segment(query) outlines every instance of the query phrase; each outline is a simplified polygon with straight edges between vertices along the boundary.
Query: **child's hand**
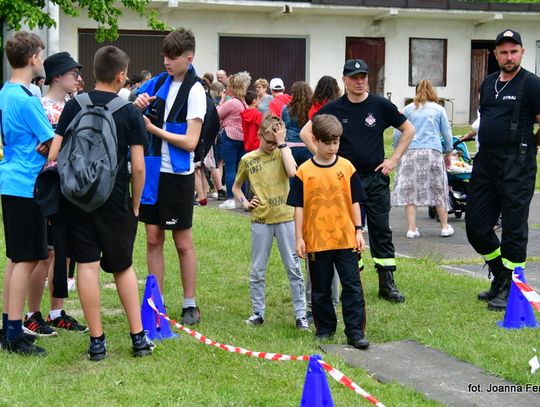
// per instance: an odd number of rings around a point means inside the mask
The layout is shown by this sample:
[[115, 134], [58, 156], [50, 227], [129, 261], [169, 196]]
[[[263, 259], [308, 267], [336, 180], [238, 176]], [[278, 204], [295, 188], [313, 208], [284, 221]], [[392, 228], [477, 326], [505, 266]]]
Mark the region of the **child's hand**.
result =
[[40, 154], [44, 156], [47, 156], [49, 152], [49, 143], [41, 143], [36, 147], [36, 151]]
[[152, 130], [155, 126], [154, 125], [149, 118], [144, 115], [143, 114], [143, 119], [145, 123], [146, 129], [148, 132], [153, 133]]
[[245, 207], [245, 209], [250, 211], [256, 208], [260, 205], [260, 201], [258, 197], [255, 195], [254, 195], [251, 201], [249, 201]]
[[365, 243], [362, 232], [361, 230], [357, 230], [356, 233], [356, 248], [358, 252], [363, 252], [363, 251], [365, 248]]
[[306, 247], [305, 242], [304, 240], [300, 238], [301, 239], [297, 239], [296, 244], [296, 252], [298, 256], [299, 257], [303, 259], [305, 258], [306, 254]]
[[148, 93], [144, 93], [139, 95], [133, 103], [138, 109], [143, 110], [147, 108], [156, 98], [156, 96], [151, 96], [150, 97]]
[[277, 144], [283, 144], [285, 141], [285, 129], [284, 125], [280, 122], [273, 124], [273, 133]]

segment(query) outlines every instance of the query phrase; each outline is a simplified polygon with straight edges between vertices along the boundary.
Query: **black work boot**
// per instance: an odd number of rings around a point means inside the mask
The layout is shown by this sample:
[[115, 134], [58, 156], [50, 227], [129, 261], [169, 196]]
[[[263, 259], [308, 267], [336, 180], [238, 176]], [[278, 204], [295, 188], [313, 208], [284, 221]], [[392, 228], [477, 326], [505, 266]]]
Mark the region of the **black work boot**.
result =
[[395, 285], [393, 275], [393, 271], [388, 270], [383, 268], [378, 268], [377, 271], [379, 278], [379, 297], [391, 302], [405, 302], [405, 296], [400, 293]]
[[503, 311], [506, 309], [512, 278], [512, 270], [503, 268], [500, 276], [501, 281], [499, 285], [499, 289], [496, 296], [493, 300], [489, 301], [487, 306], [488, 310], [493, 311]]
[[490, 301], [496, 298], [497, 294], [501, 288], [501, 283], [503, 282], [503, 278], [505, 268], [502, 263], [502, 259], [499, 255], [498, 257], [492, 260], [487, 261], [486, 263], [489, 269], [488, 278], [492, 275], [493, 277], [489, 290], [478, 293], [478, 299], [484, 301]]

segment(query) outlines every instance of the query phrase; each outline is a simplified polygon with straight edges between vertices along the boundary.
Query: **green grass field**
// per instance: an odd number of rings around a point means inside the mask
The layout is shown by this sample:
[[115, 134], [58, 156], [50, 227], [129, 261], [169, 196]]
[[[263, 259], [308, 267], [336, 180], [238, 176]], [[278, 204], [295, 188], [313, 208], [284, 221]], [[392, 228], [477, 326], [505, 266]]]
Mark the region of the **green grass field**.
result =
[[[89, 342], [86, 334], [59, 333], [58, 337], [38, 340], [49, 354], [46, 358], [23, 357], [0, 352], [0, 406], [53, 405], [80, 406], [95, 405], [118, 406], [299, 406], [306, 366], [305, 362], [274, 362], [255, 359], [209, 347], [184, 334], [180, 338], [159, 342], [153, 356], [140, 359], [131, 357], [128, 326], [109, 276], [102, 273], [102, 302], [109, 357], [98, 363], [87, 361], [85, 353]], [[366, 269], [362, 274], [367, 305], [367, 335], [372, 343], [411, 339], [436, 348], [514, 382], [540, 384], [540, 375], [530, 375], [527, 362], [533, 355], [532, 346], [538, 347], [538, 331], [526, 329], [509, 331], [498, 328], [495, 323], [504, 315], [487, 311], [484, 303], [476, 301], [476, 293], [487, 285], [474, 278], [446, 274], [434, 260], [398, 260], [398, 285], [408, 298], [404, 304], [391, 304], [377, 299], [377, 280], [370, 258], [366, 255]], [[197, 329], [210, 338], [247, 349], [296, 355], [322, 353], [311, 332], [300, 332], [295, 329], [287, 279], [274, 246], [267, 276], [267, 312], [265, 324], [257, 328], [247, 327], [243, 321], [251, 312], [248, 284], [250, 261], [249, 221], [247, 217], [207, 208], [195, 208], [194, 233], [198, 255], [198, 301], [201, 307], [203, 320]], [[361, 370], [348, 366], [339, 357], [323, 355], [326, 360], [388, 406], [437, 406], [435, 402], [425, 400], [423, 395], [396, 383], [381, 384]], [[169, 239], [166, 249], [167, 274], [165, 296], [171, 317], [179, 320], [182, 295], [175, 252]], [[359, 396], [328, 378], [336, 407], [370, 405]], [[141, 283], [140, 290], [142, 296], [146, 271], [144, 229], [140, 226], [135, 252], [135, 266]], [[82, 319], [76, 293], [68, 300], [66, 308]], [[346, 340], [341, 321], [334, 342], [344, 344]], [[43, 303], [43, 311], [48, 312], [48, 305]]]

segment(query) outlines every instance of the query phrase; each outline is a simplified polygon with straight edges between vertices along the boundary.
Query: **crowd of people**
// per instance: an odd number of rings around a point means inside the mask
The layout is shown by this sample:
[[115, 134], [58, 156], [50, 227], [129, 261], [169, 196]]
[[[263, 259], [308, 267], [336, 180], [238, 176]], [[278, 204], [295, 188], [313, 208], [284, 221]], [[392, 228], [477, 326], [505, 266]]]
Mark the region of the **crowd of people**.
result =
[[[452, 129], [430, 80], [419, 81], [414, 101], [401, 112], [390, 100], [368, 92], [369, 67], [363, 59], [348, 59], [343, 67], [344, 94], [333, 76], [321, 76], [314, 89], [305, 81], [293, 82], [289, 91], [280, 77], [252, 79], [247, 71], [229, 74], [222, 69], [199, 76], [195, 69], [195, 36], [183, 27], [168, 34], [161, 43], [165, 72], [154, 76], [147, 70], [128, 78], [129, 57], [116, 46], [100, 47], [94, 59], [95, 88], [85, 93], [79, 71], [84, 68], [65, 51], [43, 58], [44, 44], [37, 35], [19, 31], [6, 43], [6, 53], [14, 74], [0, 91], [0, 105], [4, 159], [0, 163], [0, 180], [7, 263], [4, 279], [2, 349], [23, 354], [45, 355], [45, 350], [34, 343], [36, 336], [54, 336], [57, 328], [90, 333], [88, 357], [97, 361], [106, 357], [106, 341], [100, 313], [99, 270], [112, 274], [129, 323], [134, 356], [151, 355], [154, 345], [142, 329], [138, 288], [132, 258], [138, 221], [145, 225], [147, 272], [155, 275], [164, 300], [166, 231], [170, 230], [177, 254], [183, 292], [182, 324], [195, 325], [202, 319], [196, 298], [197, 258], [192, 231], [194, 206], [205, 206], [211, 198], [223, 201], [218, 207], [229, 210], [239, 207], [251, 213], [252, 270], [248, 278], [253, 310], [245, 322], [253, 327], [265, 322], [265, 274], [274, 237], [289, 280], [296, 328], [307, 331], [313, 323], [317, 339], [331, 339], [337, 330], [336, 304], [341, 300], [347, 343], [361, 350], [370, 346], [365, 334], [365, 304], [360, 276], [367, 228], [371, 255], [378, 278], [380, 299], [398, 303], [406, 301], [395, 280], [397, 268], [389, 218], [391, 206], [405, 206], [408, 239], [421, 237], [416, 225], [416, 207], [435, 206], [441, 225], [441, 238], [455, 233], [448, 221], [448, 184], [443, 154], [452, 151]], [[512, 266], [525, 264], [526, 219], [536, 172], [534, 153], [538, 139], [531, 138], [528, 128], [540, 119], [540, 106], [531, 95], [540, 89], [539, 80], [520, 67], [523, 50], [519, 34], [509, 29], [496, 38], [496, 56], [502, 72], [487, 78], [482, 90], [478, 134], [481, 147], [471, 180], [470, 209], [475, 215], [466, 230], [473, 247], [484, 257], [494, 277], [490, 290], [478, 296], [493, 310], [505, 309]], [[117, 168], [110, 193], [98, 207], [87, 210], [82, 203], [66, 197], [63, 177], [49, 178], [72, 160], [63, 147], [77, 139], [79, 118], [92, 106], [105, 106], [114, 121]], [[87, 327], [68, 314], [63, 302], [76, 263], [77, 287]], [[508, 141], [505, 130], [515, 119], [514, 102], [523, 98], [526, 119]], [[50, 310], [45, 320], [40, 312], [46, 278], [50, 293]], [[393, 151], [386, 155], [383, 132], [394, 127]], [[493, 232], [493, 224], [501, 212], [503, 221], [502, 244]], [[392, 193], [389, 174], [397, 171]], [[40, 84], [48, 86], [48, 93], [42, 97]], [[305, 259], [307, 271], [305, 281], [301, 259]], [[22, 317], [26, 300], [29, 311]]]

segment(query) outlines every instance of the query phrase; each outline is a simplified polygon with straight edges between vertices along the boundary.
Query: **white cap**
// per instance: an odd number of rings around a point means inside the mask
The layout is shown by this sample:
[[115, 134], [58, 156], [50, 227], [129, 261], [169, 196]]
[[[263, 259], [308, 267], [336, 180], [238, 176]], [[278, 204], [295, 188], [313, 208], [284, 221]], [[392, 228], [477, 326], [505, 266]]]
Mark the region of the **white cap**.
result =
[[282, 91], [285, 89], [284, 83], [282, 79], [280, 78], [273, 78], [272, 80], [271, 78], [270, 84], [269, 86], [271, 90]]

